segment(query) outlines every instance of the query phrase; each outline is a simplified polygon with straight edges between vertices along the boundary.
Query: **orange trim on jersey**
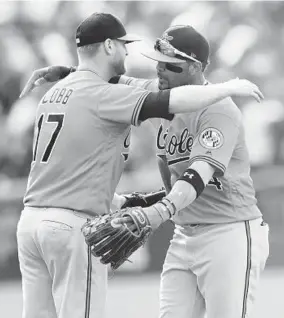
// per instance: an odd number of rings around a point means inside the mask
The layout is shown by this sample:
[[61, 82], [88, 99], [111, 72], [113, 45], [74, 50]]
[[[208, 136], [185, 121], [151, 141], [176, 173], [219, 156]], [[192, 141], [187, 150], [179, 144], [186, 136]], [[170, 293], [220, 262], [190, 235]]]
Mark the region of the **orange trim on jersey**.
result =
[[250, 225], [249, 221], [245, 221], [245, 228], [247, 240], [247, 265], [245, 279], [245, 285], [244, 290], [243, 303], [242, 314], [241, 318], [245, 318], [246, 316], [247, 308], [247, 304], [249, 288], [249, 283], [251, 267], [252, 264], [251, 259], [251, 248], [252, 242], [251, 236]]
[[131, 81], [132, 81], [131, 77], [128, 77], [125, 82], [125, 85], [130, 85]]
[[175, 164], [178, 163], [186, 161], [187, 161], [191, 158], [188, 156], [184, 156], [186, 157], [181, 157], [173, 159], [168, 160], [168, 165], [170, 166]]
[[217, 168], [224, 174], [226, 169], [225, 165], [222, 164], [216, 160], [212, 158], [204, 156], [197, 156], [191, 159], [190, 159], [189, 163], [190, 165], [195, 161], [203, 161], [207, 162]]
[[133, 125], [137, 125], [140, 111], [142, 106], [145, 99], [148, 95], [149, 94], [151, 93], [147, 91], [143, 94], [142, 94], [138, 100], [133, 112], [131, 120], [131, 122]]
[[92, 271], [91, 246], [88, 246], [88, 252], [87, 250], [88, 256], [87, 254], [88, 259], [87, 274], [86, 294], [85, 305], [85, 318], [89, 318], [90, 316], [90, 310], [91, 292], [91, 285], [92, 275]]

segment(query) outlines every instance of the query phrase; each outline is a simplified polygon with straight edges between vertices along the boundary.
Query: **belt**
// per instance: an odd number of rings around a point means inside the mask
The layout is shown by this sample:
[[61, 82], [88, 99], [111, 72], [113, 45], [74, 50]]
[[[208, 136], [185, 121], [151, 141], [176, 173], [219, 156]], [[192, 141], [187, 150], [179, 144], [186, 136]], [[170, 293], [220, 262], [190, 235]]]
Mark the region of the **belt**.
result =
[[57, 213], [71, 213], [79, 217], [89, 219], [93, 219], [99, 216], [99, 214], [95, 215], [90, 214], [85, 212], [71, 209], [66, 208], [54, 207], [41, 207], [29, 206], [25, 206], [25, 208], [32, 210], [37, 210], [35, 211], [42, 210], [50, 210], [51, 214], [52, 212]]

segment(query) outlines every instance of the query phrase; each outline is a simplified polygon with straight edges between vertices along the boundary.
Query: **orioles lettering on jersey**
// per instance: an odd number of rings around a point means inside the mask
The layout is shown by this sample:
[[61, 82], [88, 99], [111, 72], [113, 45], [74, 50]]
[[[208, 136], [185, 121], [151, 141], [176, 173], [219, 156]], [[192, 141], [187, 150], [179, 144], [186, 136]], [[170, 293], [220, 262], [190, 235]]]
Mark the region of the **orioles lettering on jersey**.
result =
[[[193, 143], [193, 137], [189, 132], [187, 128], [185, 128], [182, 132], [178, 138], [176, 134], [173, 134], [167, 143], [166, 151], [169, 155], [173, 155], [177, 153], [181, 155], [185, 154], [186, 152], [190, 154]], [[189, 159], [189, 156], [187, 157], [180, 158], [180, 161], [184, 161]]]
[[[188, 128], [184, 128], [181, 133], [179, 137], [174, 133], [169, 139], [168, 134], [168, 128], [164, 130], [163, 124], [160, 124], [157, 135], [157, 148], [160, 150], [165, 150], [167, 155], [168, 167], [182, 162], [188, 161], [190, 158], [191, 151], [193, 144], [194, 138], [189, 132]], [[206, 131], [202, 135], [204, 140], [209, 139], [212, 144], [211, 148], [214, 148], [222, 146], [223, 139], [220, 142], [220, 138], [216, 138], [217, 130], [210, 129], [210, 132]], [[214, 186], [217, 191], [223, 191], [222, 183], [220, 179], [216, 177], [212, 177], [208, 183], [209, 186]], [[181, 155], [176, 159], [176, 154]], [[214, 134], [211, 134], [213, 130]], [[173, 157], [173, 159], [168, 158]]]
[[[190, 154], [193, 143], [193, 136], [189, 134], [189, 132], [187, 128], [184, 129], [181, 134], [179, 138], [174, 134], [170, 139], [171, 140], [167, 140], [168, 132], [168, 128], [164, 129], [162, 124], [161, 124], [158, 130], [157, 139], [157, 148], [160, 150], [165, 150], [168, 155], [172, 156], [179, 152], [180, 155], [184, 155], [187, 151]], [[178, 158], [170, 159], [169, 158], [168, 162], [169, 167], [170, 165], [189, 160], [189, 154], [188, 156], [182, 156]]]
[[164, 150], [166, 146], [166, 139], [168, 132], [168, 128], [164, 130], [162, 123], [159, 127], [157, 135], [157, 140], [156, 144], [158, 149], [160, 150]]
[[[179, 162], [183, 162], [189, 160], [192, 146], [193, 144], [193, 136], [190, 134], [188, 129], [186, 128], [183, 129], [179, 137], [175, 134], [172, 135], [171, 138], [168, 138], [168, 128], [164, 130], [163, 124], [160, 124], [157, 135], [157, 142], [156, 142], [158, 150], [165, 150], [168, 156], [174, 156], [177, 154], [182, 155], [177, 158], [170, 159], [168, 158], [168, 166], [175, 164]], [[188, 154], [184, 157], [185, 152]]]
[[[175, 133], [168, 139], [168, 128], [163, 133], [163, 125], [161, 124], [158, 131], [157, 140], [157, 145], [159, 149], [165, 149], [166, 153], [170, 156], [174, 156], [177, 154], [181, 155], [177, 158], [169, 159], [168, 164], [169, 166], [180, 162], [188, 161], [190, 157], [191, 150], [193, 143], [193, 136], [190, 134], [188, 129], [186, 128], [183, 129], [179, 137]], [[186, 157], [183, 155], [187, 153]]]

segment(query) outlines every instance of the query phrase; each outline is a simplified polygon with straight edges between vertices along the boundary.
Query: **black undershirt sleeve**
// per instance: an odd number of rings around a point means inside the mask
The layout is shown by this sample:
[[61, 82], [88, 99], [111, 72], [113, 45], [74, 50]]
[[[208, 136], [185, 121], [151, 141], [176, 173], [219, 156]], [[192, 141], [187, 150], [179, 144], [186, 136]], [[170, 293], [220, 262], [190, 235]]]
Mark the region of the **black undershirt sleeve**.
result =
[[[169, 104], [170, 90], [165, 90], [157, 92], [152, 92], [148, 94], [144, 101], [140, 111], [139, 118], [140, 121], [144, 121], [150, 118], [164, 118], [168, 120], [172, 120], [174, 117], [174, 115], [169, 113]], [[109, 81], [109, 83], [114, 84], [118, 84], [120, 79], [120, 76], [113, 76]]]
[[139, 114], [139, 119], [140, 121], [144, 121], [150, 118], [164, 118], [168, 120], [172, 120], [174, 117], [174, 115], [169, 113], [169, 106], [170, 90], [165, 90], [157, 92], [152, 92], [148, 94], [144, 101]]
[[120, 80], [120, 76], [119, 75], [117, 76], [112, 77], [109, 81], [109, 83], [114, 84], [118, 84], [119, 80]]

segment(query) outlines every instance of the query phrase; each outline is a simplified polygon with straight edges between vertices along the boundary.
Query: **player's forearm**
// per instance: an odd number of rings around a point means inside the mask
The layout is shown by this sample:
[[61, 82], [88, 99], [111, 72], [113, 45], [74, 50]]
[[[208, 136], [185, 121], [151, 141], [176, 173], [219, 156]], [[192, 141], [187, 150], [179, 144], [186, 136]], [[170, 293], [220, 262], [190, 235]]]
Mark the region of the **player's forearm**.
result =
[[170, 201], [175, 205], [176, 211], [177, 212], [181, 210], [193, 202], [196, 198], [196, 192], [192, 185], [182, 180], [178, 180], [173, 186], [172, 190], [170, 192], [166, 197]]
[[188, 85], [174, 88], [171, 90], [169, 104], [169, 112], [173, 114], [178, 113], [182, 113], [196, 111], [202, 108], [206, 107], [219, 101], [229, 96], [233, 93], [231, 87], [225, 83], [218, 84], [214, 84], [205, 86], [201, 85]]
[[[188, 183], [184, 181], [177, 181], [168, 195], [161, 201], [147, 208], [145, 208], [145, 212], [148, 218], [153, 229], [157, 228], [161, 224], [170, 219], [178, 211], [184, 208], [190, 204], [195, 200], [196, 196], [196, 192], [194, 188]], [[164, 205], [165, 202], [167, 206]]]
[[[185, 181], [181, 180], [177, 180], [174, 185], [170, 193], [166, 197], [174, 204], [176, 208], [176, 212], [184, 208], [193, 202], [196, 198], [196, 192], [193, 186], [189, 183]], [[196, 161], [189, 167], [198, 173], [202, 180], [204, 186], [206, 186], [214, 174], [215, 168], [206, 162], [202, 161]]]
[[[206, 162], [202, 161], [196, 161], [191, 165], [189, 169], [193, 169], [199, 177], [199, 179], [203, 186], [201, 191], [200, 186], [198, 187], [198, 183], [194, 182], [192, 184], [187, 181], [177, 179], [172, 189], [168, 195], [160, 201], [148, 208], [145, 208], [145, 212], [148, 217], [152, 227], [155, 229], [162, 223], [169, 219], [176, 213], [191, 204], [202, 191], [214, 174], [215, 168]], [[185, 173], [186, 174], [188, 170], [186, 170]]]

